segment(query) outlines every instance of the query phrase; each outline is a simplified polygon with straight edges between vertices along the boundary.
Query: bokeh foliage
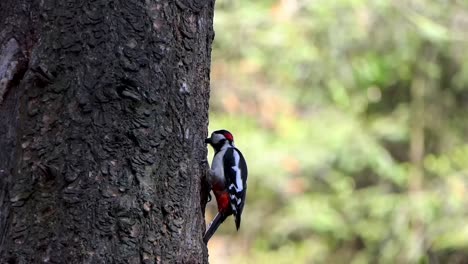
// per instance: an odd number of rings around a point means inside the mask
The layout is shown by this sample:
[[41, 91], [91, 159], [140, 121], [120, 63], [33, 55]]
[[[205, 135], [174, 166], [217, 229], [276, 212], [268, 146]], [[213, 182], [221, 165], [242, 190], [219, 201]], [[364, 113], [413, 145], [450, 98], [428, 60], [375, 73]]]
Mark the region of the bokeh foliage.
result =
[[[229, 219], [209, 246], [214, 250], [226, 240], [236, 240], [238, 247], [226, 246], [231, 263], [433, 263], [461, 263], [468, 261], [468, 44], [468, 1], [419, 0], [409, 1], [355, 0], [319, 1], [295, 0], [217, 0], [215, 19], [216, 36], [213, 49], [210, 129], [226, 128], [235, 134], [237, 144], [246, 157], [250, 169], [248, 199], [240, 235], [236, 234]], [[224, 263], [227, 258], [212, 259], [212, 263]]]

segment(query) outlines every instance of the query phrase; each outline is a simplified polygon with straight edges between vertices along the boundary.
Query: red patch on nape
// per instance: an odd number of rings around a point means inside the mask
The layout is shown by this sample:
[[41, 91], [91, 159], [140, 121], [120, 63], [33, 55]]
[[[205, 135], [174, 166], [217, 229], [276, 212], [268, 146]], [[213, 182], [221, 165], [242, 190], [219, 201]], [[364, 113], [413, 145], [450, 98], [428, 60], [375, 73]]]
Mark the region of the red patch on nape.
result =
[[231, 133], [227, 132], [224, 133], [225, 138], [232, 142], [233, 140], [233, 135]]

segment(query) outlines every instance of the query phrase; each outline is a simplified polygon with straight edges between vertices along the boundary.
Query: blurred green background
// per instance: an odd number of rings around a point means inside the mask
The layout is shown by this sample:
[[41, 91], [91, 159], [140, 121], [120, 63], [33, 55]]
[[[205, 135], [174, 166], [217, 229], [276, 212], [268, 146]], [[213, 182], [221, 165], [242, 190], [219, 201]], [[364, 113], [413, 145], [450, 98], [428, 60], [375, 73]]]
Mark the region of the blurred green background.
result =
[[[468, 1], [416, 0], [412, 1], [358, 0], [217, 0], [215, 16], [216, 35], [212, 54], [210, 131], [225, 128], [232, 132], [249, 165], [248, 197], [240, 231], [236, 234], [233, 221], [230, 217], [209, 243], [210, 263], [468, 263], [468, 5]], [[207, 218], [211, 218], [217, 209], [212, 201]]]

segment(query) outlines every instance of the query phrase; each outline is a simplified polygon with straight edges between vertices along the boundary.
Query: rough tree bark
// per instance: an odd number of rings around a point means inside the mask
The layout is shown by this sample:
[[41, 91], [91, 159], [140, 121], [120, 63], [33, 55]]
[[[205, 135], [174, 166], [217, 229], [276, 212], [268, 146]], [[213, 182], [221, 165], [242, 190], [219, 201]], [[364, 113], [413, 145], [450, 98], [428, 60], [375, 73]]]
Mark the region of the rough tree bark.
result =
[[1, 0], [0, 5], [0, 263], [207, 263], [207, 250], [203, 243], [205, 194], [206, 148], [202, 141], [207, 134], [210, 56], [213, 36], [212, 20], [214, 0], [74, 0]]

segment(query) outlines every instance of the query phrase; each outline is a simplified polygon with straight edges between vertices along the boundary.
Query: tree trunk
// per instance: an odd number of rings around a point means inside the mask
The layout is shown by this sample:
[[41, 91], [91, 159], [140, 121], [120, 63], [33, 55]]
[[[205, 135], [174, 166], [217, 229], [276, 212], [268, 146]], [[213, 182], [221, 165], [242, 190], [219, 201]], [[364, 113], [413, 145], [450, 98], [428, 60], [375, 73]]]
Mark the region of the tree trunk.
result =
[[203, 140], [207, 132], [211, 42], [214, 35], [212, 25], [214, 0], [129, 0], [113, 1], [1, 0], [0, 6], [0, 263], [207, 263], [207, 250], [201, 239], [205, 226], [203, 213], [206, 200], [206, 187], [203, 183], [206, 169], [206, 149]]

